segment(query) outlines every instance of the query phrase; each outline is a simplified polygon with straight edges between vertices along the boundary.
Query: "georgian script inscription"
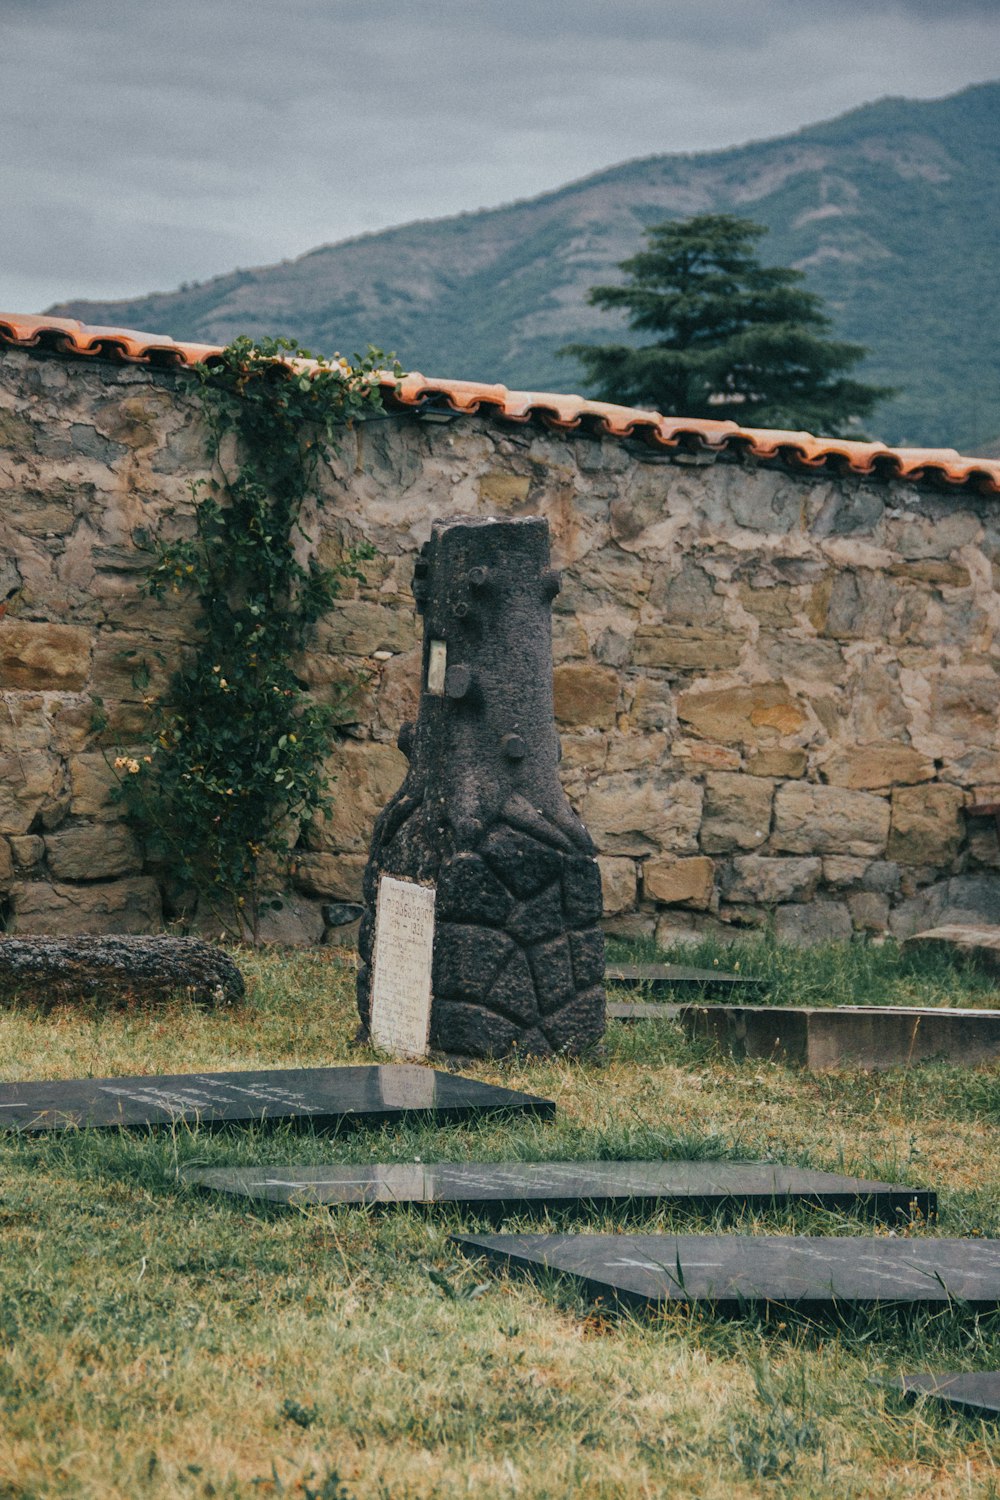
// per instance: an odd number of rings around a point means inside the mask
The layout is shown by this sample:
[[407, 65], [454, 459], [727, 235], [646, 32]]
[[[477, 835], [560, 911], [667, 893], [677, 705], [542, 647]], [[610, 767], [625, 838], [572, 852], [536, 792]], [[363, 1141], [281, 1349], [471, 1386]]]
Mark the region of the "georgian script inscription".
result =
[[191, 1075], [189, 1086], [170, 1090], [154, 1086], [126, 1087], [110, 1083], [100, 1085], [100, 1092], [123, 1098], [133, 1103], [152, 1106], [180, 1116], [211, 1109], [222, 1109], [246, 1101], [264, 1106], [260, 1114], [265, 1118], [269, 1104], [283, 1115], [318, 1113], [321, 1106], [309, 1103], [301, 1092], [286, 1091], [262, 1085], [246, 1086], [230, 1083], [221, 1083], [219, 1079], [204, 1075]]
[[524, 1212], [533, 1206], [567, 1208], [644, 1201], [670, 1202], [710, 1213], [720, 1208], [748, 1205], [765, 1209], [795, 1201], [829, 1206], [889, 1221], [909, 1222], [915, 1211], [928, 1220], [936, 1214], [936, 1195], [928, 1190], [767, 1163], [746, 1163], [577, 1161], [509, 1164], [424, 1162], [387, 1164], [188, 1169], [186, 1180], [208, 1189], [283, 1203], [431, 1204], [449, 1202], [482, 1210], [493, 1207]]
[[918, 1239], [728, 1235], [679, 1236], [659, 1235], [525, 1235], [455, 1236], [453, 1241], [468, 1253], [484, 1253], [498, 1265], [517, 1265], [536, 1272], [564, 1273], [582, 1280], [590, 1292], [635, 1304], [657, 1305], [671, 1300], [708, 1301], [720, 1309], [741, 1312], [748, 1303], [775, 1302], [786, 1308], [893, 1303], [940, 1305], [959, 1298], [978, 1311], [1000, 1307], [1000, 1240]]
[[435, 889], [384, 875], [379, 881], [371, 1001], [370, 1031], [373, 1044], [393, 1056], [408, 1058], [426, 1057], [430, 1022]]
[[208, 1128], [241, 1123], [306, 1122], [311, 1130], [341, 1129], [356, 1124], [380, 1125], [415, 1115], [430, 1115], [439, 1121], [470, 1118], [492, 1110], [526, 1110], [548, 1117], [555, 1107], [548, 1101], [403, 1062], [375, 1066], [264, 1070], [0, 1083], [0, 1131], [21, 1130], [32, 1132], [81, 1128], [145, 1128], [182, 1121]]

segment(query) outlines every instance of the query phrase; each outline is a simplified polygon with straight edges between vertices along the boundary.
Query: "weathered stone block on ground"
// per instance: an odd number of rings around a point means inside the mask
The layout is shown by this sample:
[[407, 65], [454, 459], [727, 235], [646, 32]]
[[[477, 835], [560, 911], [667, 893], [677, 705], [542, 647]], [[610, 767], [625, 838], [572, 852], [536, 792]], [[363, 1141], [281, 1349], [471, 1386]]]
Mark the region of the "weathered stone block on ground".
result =
[[773, 848], [793, 853], [836, 853], [875, 857], [885, 852], [889, 832], [890, 810], [888, 801], [872, 794], [833, 787], [816, 786], [798, 782], [779, 787], [775, 798]]
[[762, 1058], [804, 1066], [810, 1069], [854, 1068], [879, 1070], [913, 1066], [931, 1060], [944, 1060], [960, 1066], [977, 1066], [1000, 1058], [1000, 1011], [970, 1008], [877, 1006], [810, 1007], [712, 1004], [684, 1006], [681, 1019], [691, 1036], [713, 1039], [742, 1059]]
[[988, 972], [1000, 976], [1000, 926], [969, 926], [957, 924], [951, 924], [916, 933], [904, 941], [903, 947], [906, 952], [941, 951], [953, 956], [972, 959]]
[[950, 925], [1000, 925], [1000, 884], [994, 874], [975, 876], [960, 876], [936, 882], [900, 903], [890, 913], [890, 929], [895, 937], [903, 939], [925, 929]]
[[230, 955], [199, 940], [159, 935], [127, 937], [26, 938], [0, 937], [0, 1000], [21, 999], [44, 1004], [93, 999], [114, 1004], [129, 1003], [144, 1005], [183, 995], [205, 1005], [235, 1004], [244, 998], [244, 978]]

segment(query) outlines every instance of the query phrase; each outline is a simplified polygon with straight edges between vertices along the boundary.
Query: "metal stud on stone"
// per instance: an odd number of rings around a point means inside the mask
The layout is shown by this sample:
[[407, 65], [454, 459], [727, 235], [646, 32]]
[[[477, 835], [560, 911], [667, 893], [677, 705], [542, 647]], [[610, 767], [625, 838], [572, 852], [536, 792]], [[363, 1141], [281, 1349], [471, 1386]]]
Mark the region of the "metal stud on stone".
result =
[[549, 566], [548, 525], [539, 517], [498, 520], [461, 517], [436, 523], [416, 565], [414, 593], [425, 624], [418, 723], [400, 740], [410, 761], [407, 777], [376, 823], [364, 885], [366, 909], [359, 936], [358, 1000], [363, 1036], [369, 1030], [377, 897], [382, 876], [435, 888], [430, 1044], [446, 1052], [478, 1056], [581, 1051], [602, 1036], [605, 1022], [601, 882], [591, 840], [567, 800], [558, 778], [559, 743], [553, 715], [551, 604], [560, 582]]

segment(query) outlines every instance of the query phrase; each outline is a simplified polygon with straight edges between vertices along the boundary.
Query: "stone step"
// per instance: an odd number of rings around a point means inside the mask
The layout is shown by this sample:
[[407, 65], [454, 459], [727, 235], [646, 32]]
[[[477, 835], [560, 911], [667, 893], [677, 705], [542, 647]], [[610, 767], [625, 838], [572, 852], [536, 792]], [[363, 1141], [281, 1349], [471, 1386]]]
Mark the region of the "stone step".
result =
[[920, 932], [905, 940], [903, 947], [905, 952], [936, 950], [942, 949], [955, 956], [974, 959], [986, 972], [1000, 976], [1000, 926], [950, 924]]
[[923, 1396], [968, 1415], [1000, 1420], [1000, 1371], [986, 1371], [942, 1374], [905, 1374], [894, 1384], [911, 1398]]
[[608, 1002], [606, 1009], [607, 1019], [625, 1022], [676, 1020], [685, 1008], [681, 1004], [630, 1002]]
[[605, 972], [605, 983], [623, 988], [648, 990], [652, 994], [668, 993], [674, 990], [696, 989], [729, 992], [734, 990], [759, 988], [762, 982], [757, 978], [724, 971], [669, 964], [621, 964], [607, 962]]
[[966, 1008], [885, 1006], [827, 1007], [739, 1006], [717, 1004], [683, 1006], [679, 1020], [692, 1038], [713, 1040], [740, 1058], [763, 1058], [802, 1066], [812, 1070], [855, 1068], [874, 1071], [938, 1060], [971, 1067], [1000, 1057], [1000, 1010]]

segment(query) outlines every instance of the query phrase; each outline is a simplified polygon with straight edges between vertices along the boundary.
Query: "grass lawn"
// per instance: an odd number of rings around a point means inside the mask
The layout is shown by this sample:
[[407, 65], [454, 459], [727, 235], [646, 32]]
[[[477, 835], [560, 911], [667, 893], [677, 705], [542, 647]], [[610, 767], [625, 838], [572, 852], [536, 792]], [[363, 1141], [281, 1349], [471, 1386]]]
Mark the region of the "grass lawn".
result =
[[[958, 1307], [905, 1319], [891, 1312], [816, 1325], [794, 1317], [727, 1320], [684, 1308], [645, 1321], [594, 1309], [564, 1283], [544, 1287], [467, 1263], [447, 1242], [452, 1230], [487, 1228], [487, 1221], [452, 1211], [278, 1210], [200, 1193], [177, 1182], [180, 1165], [486, 1159], [760, 1157], [938, 1187], [941, 1221], [904, 1234], [1000, 1235], [1000, 1067], [966, 1072], [936, 1064], [901, 1073], [808, 1075], [767, 1063], [733, 1063], [685, 1041], [675, 1025], [611, 1026], [599, 1060], [467, 1067], [468, 1074], [555, 1098], [558, 1117], [322, 1137], [286, 1129], [0, 1138], [0, 1500], [133, 1500], [137, 1497], [299, 1497], [304, 1500], [408, 1500], [427, 1497], [893, 1496], [1000, 1496], [1000, 1429], [902, 1402], [879, 1382], [902, 1371], [1000, 1368], [1000, 1316], [970, 1318]], [[211, 1015], [181, 1004], [155, 1011], [7, 1010], [0, 1015], [0, 1072], [8, 1078], [318, 1065], [372, 1060], [348, 1044], [354, 1028], [351, 963], [327, 952], [242, 956], [250, 993], [242, 1009]], [[758, 941], [741, 951], [668, 954], [677, 961], [735, 962], [768, 980], [760, 1000], [988, 1004], [999, 998], [982, 979], [938, 959], [902, 960], [893, 946], [800, 953]], [[720, 1226], [678, 1213], [507, 1219], [500, 1227], [706, 1231]], [[869, 1234], [876, 1231], [843, 1215], [799, 1210], [731, 1221], [737, 1233]]]

